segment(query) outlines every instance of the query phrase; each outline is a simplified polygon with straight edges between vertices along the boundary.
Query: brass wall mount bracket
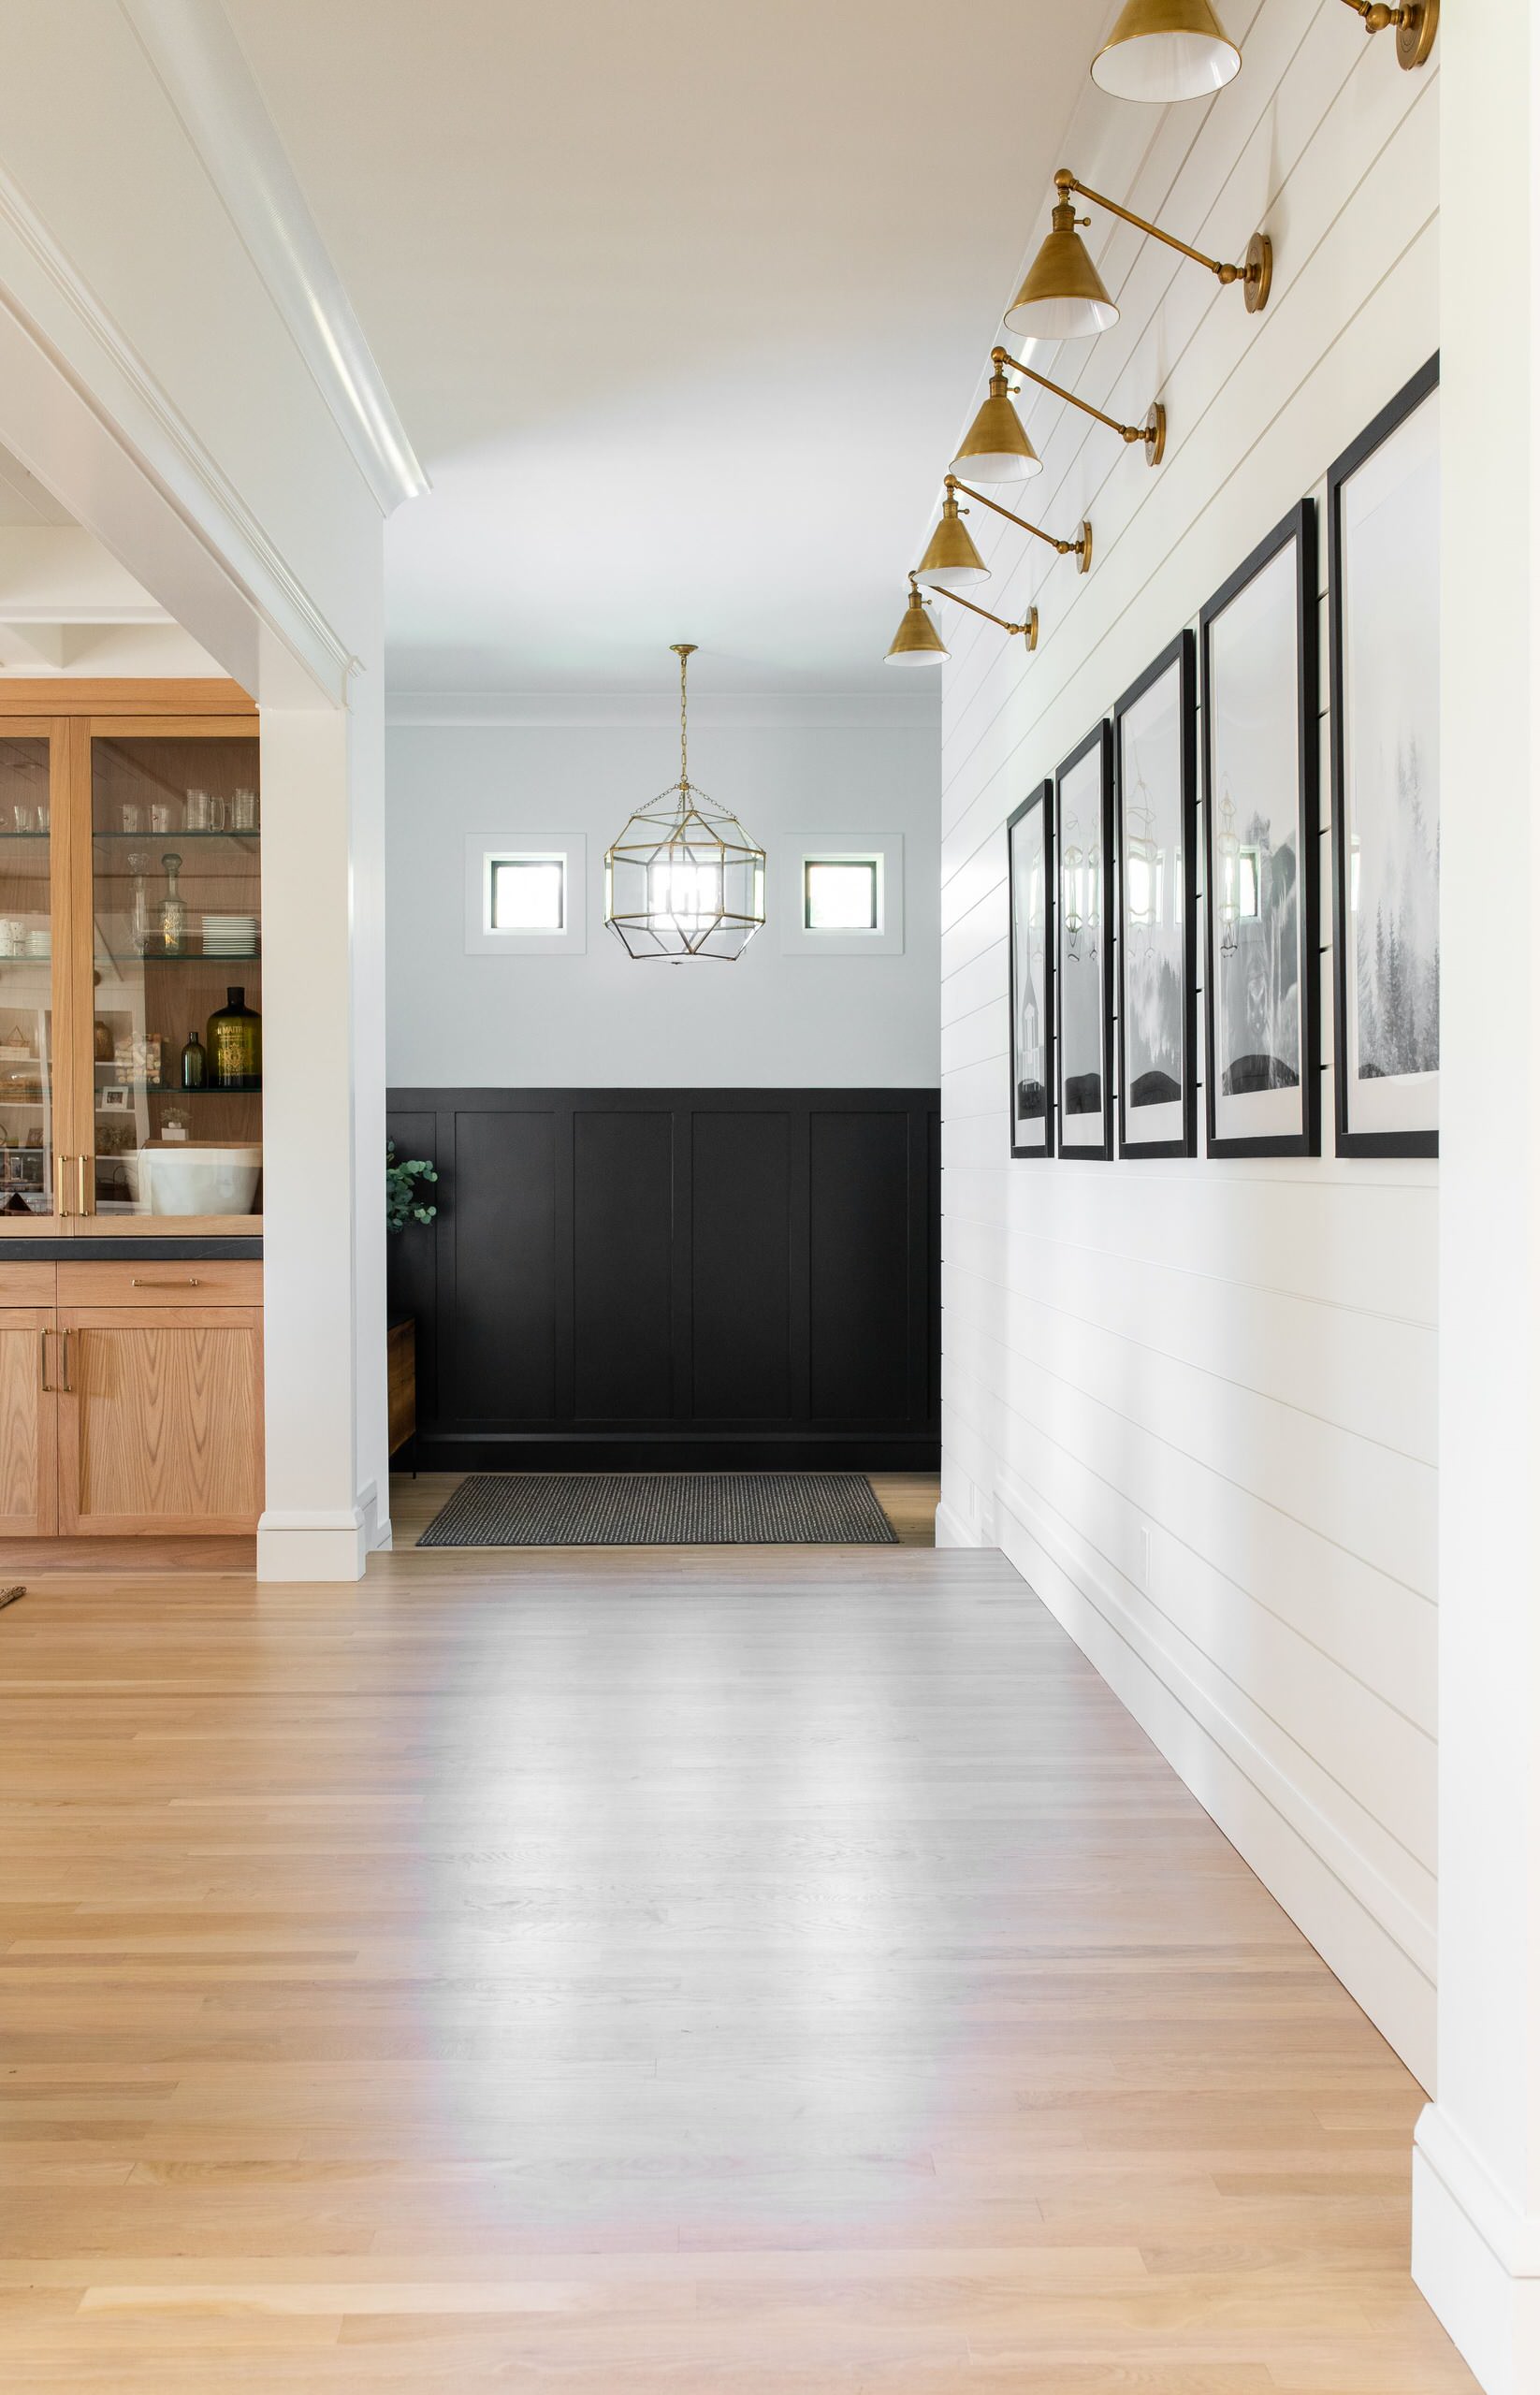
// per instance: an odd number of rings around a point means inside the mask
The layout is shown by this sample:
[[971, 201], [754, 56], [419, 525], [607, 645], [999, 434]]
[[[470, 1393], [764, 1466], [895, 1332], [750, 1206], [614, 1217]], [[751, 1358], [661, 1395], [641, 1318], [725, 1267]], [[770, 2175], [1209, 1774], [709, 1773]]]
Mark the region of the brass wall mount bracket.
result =
[[1361, 18], [1366, 34], [1373, 35], [1394, 27], [1398, 63], [1403, 70], [1411, 71], [1426, 65], [1433, 49], [1438, 29], [1440, 0], [1404, 0], [1404, 6], [1386, 6], [1386, 0], [1345, 0]]

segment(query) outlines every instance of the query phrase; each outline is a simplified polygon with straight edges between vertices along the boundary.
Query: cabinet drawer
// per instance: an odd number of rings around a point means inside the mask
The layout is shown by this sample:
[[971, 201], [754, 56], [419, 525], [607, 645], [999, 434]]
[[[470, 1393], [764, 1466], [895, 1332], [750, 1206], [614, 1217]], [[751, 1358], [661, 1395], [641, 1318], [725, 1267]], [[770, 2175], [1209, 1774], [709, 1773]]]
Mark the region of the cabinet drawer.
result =
[[0, 1306], [52, 1306], [55, 1301], [55, 1264], [51, 1261], [14, 1260], [8, 1256], [0, 1256]]
[[201, 1258], [183, 1261], [148, 1258], [127, 1262], [64, 1262], [58, 1265], [57, 1303], [62, 1307], [151, 1307], [261, 1305], [263, 1266], [257, 1259]]

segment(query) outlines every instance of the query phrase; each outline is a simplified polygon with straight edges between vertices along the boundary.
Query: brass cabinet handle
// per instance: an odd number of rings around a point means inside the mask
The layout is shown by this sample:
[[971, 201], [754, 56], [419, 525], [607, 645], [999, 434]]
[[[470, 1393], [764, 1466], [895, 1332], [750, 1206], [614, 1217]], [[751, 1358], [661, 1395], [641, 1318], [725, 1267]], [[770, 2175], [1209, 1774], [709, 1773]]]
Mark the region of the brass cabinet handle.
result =
[[196, 1276], [160, 1278], [131, 1276], [131, 1286], [155, 1288], [187, 1287], [196, 1288], [202, 1285]]
[[88, 1182], [88, 1165], [94, 1161], [83, 1154], [76, 1158], [77, 1171], [78, 1212], [82, 1216], [89, 1214], [93, 1210], [91, 1190]]
[[39, 1332], [41, 1389], [46, 1393], [55, 1393], [54, 1386], [50, 1380], [48, 1374], [48, 1344], [49, 1331], [45, 1328]]
[[68, 1218], [70, 1211], [65, 1201], [66, 1194], [66, 1180], [65, 1168], [69, 1160], [61, 1151], [56, 1157], [56, 1193], [58, 1216], [62, 1219]]
[[61, 1393], [74, 1393], [74, 1386], [70, 1370], [70, 1342], [73, 1334], [67, 1328], [59, 1333], [63, 1345], [63, 1379], [60, 1385]]

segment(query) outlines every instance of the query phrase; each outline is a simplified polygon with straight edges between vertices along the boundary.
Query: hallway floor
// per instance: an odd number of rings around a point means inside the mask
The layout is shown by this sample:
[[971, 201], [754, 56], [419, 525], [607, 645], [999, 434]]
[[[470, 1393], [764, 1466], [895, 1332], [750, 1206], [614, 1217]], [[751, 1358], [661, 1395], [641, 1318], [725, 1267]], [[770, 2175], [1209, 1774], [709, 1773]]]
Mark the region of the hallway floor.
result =
[[1407, 2279], [1409, 2141], [1421, 2094], [1344, 1993], [1000, 1557], [906, 1547], [382, 1557], [362, 1589], [255, 1589], [238, 1575], [129, 1582], [44, 1576], [0, 1618], [0, 1786], [4, 1798], [0, 2342], [11, 2389], [457, 2391], [492, 2385], [545, 2395], [1451, 2395], [1473, 2385]]

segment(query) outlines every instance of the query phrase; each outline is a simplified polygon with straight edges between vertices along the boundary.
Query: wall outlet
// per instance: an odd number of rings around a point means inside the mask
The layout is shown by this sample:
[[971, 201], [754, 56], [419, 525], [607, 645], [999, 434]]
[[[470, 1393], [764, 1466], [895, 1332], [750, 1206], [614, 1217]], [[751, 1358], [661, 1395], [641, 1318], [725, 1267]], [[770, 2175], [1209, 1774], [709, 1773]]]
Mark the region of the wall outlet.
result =
[[1149, 1525], [1140, 1525], [1140, 1570], [1142, 1586], [1147, 1590], [1151, 1589], [1153, 1575], [1153, 1533]]

